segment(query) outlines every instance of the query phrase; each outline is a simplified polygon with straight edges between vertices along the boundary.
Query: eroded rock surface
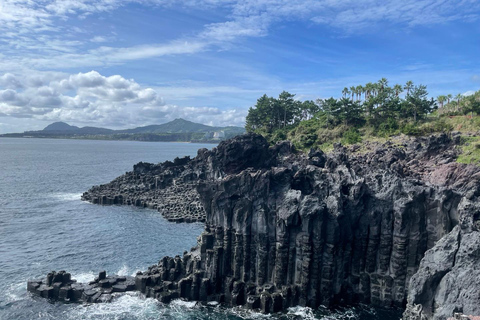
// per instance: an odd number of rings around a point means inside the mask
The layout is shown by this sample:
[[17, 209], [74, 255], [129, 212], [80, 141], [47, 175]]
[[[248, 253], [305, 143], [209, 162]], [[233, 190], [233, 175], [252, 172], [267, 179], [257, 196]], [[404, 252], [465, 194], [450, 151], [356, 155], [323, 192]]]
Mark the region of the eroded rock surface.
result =
[[[358, 147], [345, 148], [337, 144], [333, 153], [329, 155], [313, 150], [307, 155], [296, 152], [287, 141], [272, 147], [259, 135], [244, 135], [222, 143], [211, 151], [202, 149], [194, 159], [182, 159], [157, 165], [138, 164], [133, 171], [105, 186], [92, 188], [83, 198], [92, 202], [137, 204], [157, 208], [166, 205], [159, 194], [180, 185], [188, 189], [202, 211], [205, 228], [197, 246], [182, 257], [166, 258], [135, 277], [136, 289], [148, 296], [166, 302], [178, 297], [193, 300], [222, 302], [228, 305], [240, 305], [265, 312], [273, 312], [295, 305], [315, 307], [362, 302], [375, 305], [407, 307], [404, 319], [446, 319], [455, 313], [480, 314], [479, 282], [480, 246], [478, 231], [480, 216], [478, 204], [480, 168], [456, 163], [458, 136], [439, 135], [426, 138], [403, 139], [385, 144], [369, 145], [366, 150]], [[178, 216], [178, 206], [165, 215]]]

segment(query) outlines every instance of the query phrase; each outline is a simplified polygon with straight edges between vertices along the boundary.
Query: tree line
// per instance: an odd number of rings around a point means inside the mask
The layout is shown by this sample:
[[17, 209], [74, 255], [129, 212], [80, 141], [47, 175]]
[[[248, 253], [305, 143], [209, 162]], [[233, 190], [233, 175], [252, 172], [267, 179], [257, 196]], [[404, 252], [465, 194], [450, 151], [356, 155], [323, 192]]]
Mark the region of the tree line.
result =
[[314, 101], [308, 100], [302, 102], [294, 99], [295, 95], [284, 91], [277, 98], [269, 97], [265, 94], [257, 100], [255, 107], [250, 107], [246, 119], [246, 130], [250, 132], [258, 130], [263, 130], [269, 132], [292, 125], [311, 118], [320, 110], [319, 106]]
[[467, 96], [461, 94], [457, 94], [454, 98], [452, 94], [444, 95], [440, 95], [437, 97], [438, 105], [439, 105], [438, 110], [439, 115], [452, 116], [464, 115], [468, 115], [473, 116], [474, 113], [479, 115], [480, 111], [480, 91], [479, 91]]
[[334, 127], [342, 124], [354, 127], [360, 127], [366, 124], [378, 128], [388, 129], [397, 125], [399, 121], [417, 121], [424, 118], [436, 108], [436, 101], [432, 98], [428, 98], [427, 86], [423, 85], [414, 85], [412, 81], [408, 81], [405, 85], [388, 86], [388, 79], [383, 78], [376, 82], [342, 89], [342, 98], [318, 99], [314, 101], [309, 100], [301, 102], [294, 99], [295, 95], [287, 92], [282, 92], [277, 99], [264, 95], [258, 99], [256, 105], [250, 108], [246, 120], [246, 128], [248, 132], [255, 131], [270, 133], [276, 130], [290, 126], [294, 126], [304, 120], [315, 119], [326, 128]]

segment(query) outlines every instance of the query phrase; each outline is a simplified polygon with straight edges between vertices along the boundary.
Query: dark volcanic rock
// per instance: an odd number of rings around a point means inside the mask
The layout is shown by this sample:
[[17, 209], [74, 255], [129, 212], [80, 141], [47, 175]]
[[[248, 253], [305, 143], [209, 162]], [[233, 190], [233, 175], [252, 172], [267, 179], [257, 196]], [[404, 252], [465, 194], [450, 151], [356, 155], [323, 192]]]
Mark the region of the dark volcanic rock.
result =
[[[310, 306], [363, 303], [381, 306], [406, 306], [405, 319], [444, 319], [456, 313], [479, 314], [480, 216], [477, 198], [480, 193], [480, 168], [455, 163], [458, 139], [443, 135], [366, 145], [367, 152], [359, 153], [360, 148], [346, 148], [338, 144], [330, 156], [313, 149], [308, 155], [297, 153], [288, 141], [272, 147], [259, 135], [244, 135], [222, 143], [212, 150], [200, 149], [196, 158], [154, 165], [139, 163], [134, 170], [104, 186], [96, 187], [84, 194], [84, 199], [104, 204], [121, 203], [155, 207], [171, 218], [193, 221], [185, 209], [193, 198], [206, 226], [197, 246], [182, 257], [166, 258], [135, 277], [135, 287], [145, 295], [167, 302], [177, 298], [204, 301], [216, 301], [234, 306], [241, 305], [266, 312], [274, 312], [296, 305]], [[49, 285], [32, 282], [28, 287], [50, 297]], [[192, 197], [172, 198], [174, 187], [181, 188]], [[89, 301], [98, 294], [89, 290], [84, 294]], [[110, 290], [119, 286], [112, 284]]]
[[[52, 272], [47, 275], [46, 279], [32, 280], [27, 283], [27, 290], [42, 297], [58, 301], [69, 302], [87, 302], [91, 303], [106, 302], [110, 302], [113, 297], [111, 293], [114, 292], [122, 293], [135, 290], [135, 281], [133, 277], [117, 276], [111, 276], [107, 277], [105, 271], [101, 272], [95, 280], [88, 284], [79, 284], [75, 280], [71, 279], [70, 274], [63, 271], [57, 272]], [[114, 290], [108, 288], [113, 285]]]

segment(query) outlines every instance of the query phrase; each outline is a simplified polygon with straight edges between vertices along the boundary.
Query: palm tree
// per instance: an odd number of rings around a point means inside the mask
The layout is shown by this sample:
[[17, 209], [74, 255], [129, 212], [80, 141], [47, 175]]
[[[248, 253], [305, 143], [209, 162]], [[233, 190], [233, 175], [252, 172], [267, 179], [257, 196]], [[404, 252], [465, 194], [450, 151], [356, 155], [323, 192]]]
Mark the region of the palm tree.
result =
[[449, 104], [451, 99], [452, 99], [452, 94], [448, 94], [447, 97], [447, 102], [448, 100], [447, 104]]
[[342, 91], [343, 97], [346, 98], [346, 96], [350, 94], [350, 92], [348, 88], [346, 86]]
[[440, 107], [443, 108], [443, 105], [447, 98], [447, 97], [443, 95], [439, 95], [437, 98], [437, 100], [440, 104]]
[[388, 84], [388, 80], [385, 78], [383, 78], [379, 80], [378, 83], [380, 86], [380, 88], [383, 92], [383, 90]]
[[372, 94], [374, 97], [378, 94], [379, 88], [379, 84], [377, 83], [372, 83]]
[[393, 88], [397, 97], [399, 96], [399, 94], [403, 91], [403, 87], [401, 85], [397, 84], [395, 84], [394, 88]]
[[455, 97], [456, 101], [457, 99], [457, 104], [455, 110], [457, 112], [459, 111], [460, 107], [460, 101], [462, 100], [463, 96], [461, 94], [457, 94]]
[[373, 90], [373, 84], [370, 82], [365, 85], [365, 98], [366, 100], [369, 99], [371, 94]]
[[357, 97], [357, 101], [360, 101], [361, 100], [361, 96], [364, 90], [364, 89], [362, 85], [358, 85], [356, 88]]
[[350, 88], [351, 94], [351, 99], [353, 103], [354, 100], [354, 95], [356, 92], [356, 88], [355, 86], [351, 86]]
[[405, 86], [404, 87], [405, 90], [407, 90], [407, 97], [409, 94], [410, 90], [414, 89], [413, 88], [413, 82], [409, 80], [410, 81], [407, 81]]

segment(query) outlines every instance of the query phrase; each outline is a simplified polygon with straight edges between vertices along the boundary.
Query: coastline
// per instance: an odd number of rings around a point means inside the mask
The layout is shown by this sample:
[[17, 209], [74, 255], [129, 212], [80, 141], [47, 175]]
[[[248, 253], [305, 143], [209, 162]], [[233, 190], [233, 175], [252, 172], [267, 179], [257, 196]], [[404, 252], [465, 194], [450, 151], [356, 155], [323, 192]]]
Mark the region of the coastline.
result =
[[224, 140], [214, 141], [152, 141], [136, 140], [130, 139], [132, 140], [124, 139], [101, 139], [79, 138], [73, 138], [57, 137], [59, 138], [51, 137], [12, 137], [0, 136], [0, 138], [13, 139], [27, 139], [58, 140], [74, 140], [97, 141], [120, 141], [143, 142], [147, 142], [156, 143], [160, 142], [163, 143], [180, 143], [203, 144], [210, 144], [215, 145], [219, 143]]
[[[180, 297], [196, 301], [215, 301], [230, 306], [242, 306], [267, 313], [280, 311], [290, 306], [297, 305], [312, 307], [362, 303], [385, 307], [406, 307], [404, 319], [432, 318], [431, 296], [423, 292], [441, 285], [442, 277], [425, 271], [433, 268], [422, 258], [445, 252], [444, 241], [461, 241], [454, 235], [462, 232], [464, 239], [478, 234], [471, 221], [475, 221], [475, 197], [466, 191], [478, 185], [479, 167], [454, 163], [459, 151], [454, 148], [460, 137], [443, 135], [405, 140], [399, 146], [391, 143], [369, 145], [370, 152], [358, 154], [338, 144], [331, 156], [315, 150], [306, 155], [296, 152], [291, 144], [285, 142], [269, 148], [263, 137], [247, 134], [222, 143], [211, 151], [202, 148], [195, 159], [182, 159], [157, 165], [138, 163], [132, 173], [90, 191], [97, 195], [86, 200], [107, 204], [124, 203], [125, 196], [103, 193], [123, 189], [121, 181], [142, 185], [145, 190], [156, 190], [160, 186], [150, 178], [169, 173], [161, 178], [163, 189], [175, 181], [197, 182], [196, 188], [206, 212], [206, 226], [198, 247], [180, 257], [166, 258], [135, 277], [136, 290], [164, 302]], [[444, 267], [454, 273], [469, 266], [460, 260]], [[436, 311], [451, 316], [452, 302], [444, 301]], [[468, 299], [455, 302], [471, 307]], [[145, 206], [145, 201], [140, 198], [134, 205]], [[149, 195], [139, 189], [133, 196]], [[475, 314], [478, 310], [465, 308], [466, 313]], [[472, 243], [458, 242], [458, 248]], [[413, 261], [408, 252], [417, 252]], [[445, 280], [449, 274], [439, 269]], [[413, 216], [410, 208], [418, 208]], [[351, 266], [345, 267], [352, 258]], [[317, 181], [314, 188], [311, 181]]]

